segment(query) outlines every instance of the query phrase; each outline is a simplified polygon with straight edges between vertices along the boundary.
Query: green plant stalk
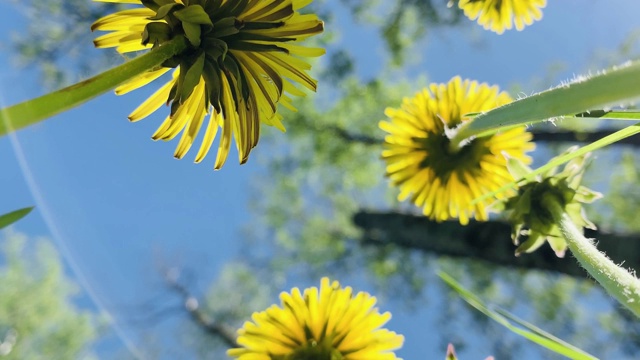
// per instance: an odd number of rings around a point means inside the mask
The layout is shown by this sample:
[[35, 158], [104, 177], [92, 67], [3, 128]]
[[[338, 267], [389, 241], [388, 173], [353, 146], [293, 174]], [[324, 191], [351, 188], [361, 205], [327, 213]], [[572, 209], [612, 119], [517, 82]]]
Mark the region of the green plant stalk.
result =
[[458, 130], [452, 141], [458, 143], [468, 138], [490, 130], [507, 126], [530, 124], [569, 114], [574, 114], [618, 104], [635, 99], [640, 97], [640, 60], [625, 66], [612, 69], [597, 75], [533, 95], [513, 102], [476, 116], [472, 121], [466, 122]]
[[592, 240], [584, 237], [581, 230], [577, 228], [569, 216], [555, 198], [549, 197], [544, 199], [568, 245], [571, 252], [582, 266], [608, 293], [640, 318], [640, 280], [625, 269], [617, 265], [603, 253], [596, 248]]
[[91, 78], [59, 90], [44, 95], [34, 99], [0, 109], [0, 137], [7, 134], [34, 124], [60, 113], [66, 111], [110, 90], [140, 74], [159, 66], [165, 61], [186, 49], [187, 43], [184, 37], [178, 37], [142, 55]]

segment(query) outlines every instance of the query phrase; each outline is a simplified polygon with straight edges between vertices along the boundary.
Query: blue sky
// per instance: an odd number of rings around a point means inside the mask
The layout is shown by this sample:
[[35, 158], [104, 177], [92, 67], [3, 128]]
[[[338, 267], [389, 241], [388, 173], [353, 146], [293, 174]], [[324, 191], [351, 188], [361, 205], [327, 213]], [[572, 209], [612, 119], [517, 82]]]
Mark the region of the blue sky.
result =
[[[214, 155], [198, 165], [192, 164], [193, 154], [180, 161], [172, 158], [175, 143], [157, 143], [149, 140], [162, 118], [156, 116], [131, 125], [126, 119], [127, 114], [151, 93], [152, 87], [121, 97], [107, 94], [87, 104], [20, 132], [16, 136], [0, 138], [1, 198], [0, 213], [35, 203], [39, 211], [20, 223], [16, 228], [31, 235], [51, 236], [68, 262], [73, 275], [83, 284], [94, 299], [119, 322], [123, 315], [119, 309], [124, 305], [143, 301], [162, 284], [157, 271], [162, 266], [187, 266], [198, 270], [198, 276], [205, 283], [214, 278], [225, 262], [237, 256], [241, 227], [251, 223], [252, 216], [247, 207], [258, 163], [250, 160], [247, 165], [239, 166], [234, 153], [221, 171], [212, 171]], [[426, 74], [431, 81], [444, 82], [457, 75], [497, 84], [504, 88], [516, 83], [529, 84], [537, 77], [544, 77], [550, 63], [560, 62], [567, 66], [558, 80], [583, 72], [599, 50], [613, 50], [637, 26], [640, 3], [634, 0], [550, 0], [542, 20], [522, 32], [510, 31], [499, 37], [473, 24], [461, 29], [435, 29], [411, 51], [418, 57], [406, 68], [407, 74]], [[0, 6], [0, 41], [4, 46], [0, 58], [0, 105], [4, 106], [36, 96], [44, 92], [35, 73], [13, 67], [11, 52], [6, 50], [12, 34], [25, 27], [25, 19], [17, 6], [2, 2]], [[346, 15], [339, 17], [340, 41], [356, 55], [358, 73], [364, 78], [372, 77], [384, 67], [384, 49], [373, 27], [352, 23]], [[407, 334], [420, 332], [420, 323], [433, 323], [434, 309], [409, 315], [398, 314], [394, 320], [395, 330]], [[417, 336], [409, 337], [402, 355], [409, 359], [425, 354], [442, 354], [445, 349], [434, 349], [435, 344]], [[101, 50], [91, 49], [86, 50], [98, 55]], [[287, 142], [284, 134], [278, 136], [280, 141]], [[388, 311], [400, 305], [389, 304]]]

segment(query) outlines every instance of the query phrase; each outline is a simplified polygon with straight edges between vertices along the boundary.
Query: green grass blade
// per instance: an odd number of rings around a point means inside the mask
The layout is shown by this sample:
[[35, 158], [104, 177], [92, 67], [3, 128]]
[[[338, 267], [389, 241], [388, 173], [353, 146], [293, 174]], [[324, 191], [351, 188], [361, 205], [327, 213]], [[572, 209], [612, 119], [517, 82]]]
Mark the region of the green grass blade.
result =
[[[516, 317], [503, 310], [492, 310], [487, 306], [475, 295], [466, 289], [449, 275], [443, 272], [437, 273], [443, 281], [455, 291], [469, 304], [490, 318], [504, 326], [513, 332], [537, 344], [557, 353], [572, 359], [597, 359], [597, 358], [570, 344], [548, 333], [543, 330]], [[511, 323], [512, 320], [525, 329], [519, 327]]]
[[27, 215], [32, 211], [34, 207], [28, 207], [10, 212], [0, 216], [0, 229], [8, 226], [16, 222], [21, 219]]
[[86, 80], [21, 103], [2, 108], [0, 108], [0, 136], [4, 135], [31, 125], [77, 106], [108, 91], [140, 74], [159, 66], [166, 60], [185, 50], [188, 46], [185, 39], [181, 37], [177, 37], [163, 45], [155, 48], [144, 54]]
[[588, 145], [582, 147], [570, 153], [555, 158], [546, 164], [535, 170], [525, 177], [510, 183], [496, 190], [473, 200], [472, 204], [484, 201], [517, 186], [520, 183], [532, 179], [536, 176], [541, 174], [555, 167], [563, 164], [577, 157], [596, 150], [636, 134], [640, 133], [640, 123], [636, 123], [607, 136]]
[[[636, 110], [618, 110], [614, 111], [598, 110], [591, 111], [572, 115], [565, 115], [558, 118], [563, 119], [581, 119], [608, 120], [631, 121], [640, 121], [640, 112]], [[492, 129], [481, 132], [476, 136], [479, 137], [490, 136], [502, 131], [506, 131], [515, 128], [521, 127], [523, 125], [512, 125]], [[466, 117], [474, 117], [479, 115], [482, 113], [470, 113], [463, 116]]]

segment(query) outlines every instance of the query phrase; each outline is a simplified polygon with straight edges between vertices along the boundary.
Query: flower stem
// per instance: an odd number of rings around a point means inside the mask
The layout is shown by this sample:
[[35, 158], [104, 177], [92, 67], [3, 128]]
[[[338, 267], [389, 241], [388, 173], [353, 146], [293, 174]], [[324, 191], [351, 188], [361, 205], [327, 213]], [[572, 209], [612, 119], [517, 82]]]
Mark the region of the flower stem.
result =
[[585, 238], [582, 233], [576, 226], [560, 204], [555, 199], [549, 198], [545, 202], [549, 209], [552, 213], [572, 253], [589, 274], [612, 296], [636, 315], [640, 318], [640, 280], [625, 269], [617, 265], [603, 253], [596, 248], [592, 240]]
[[0, 136], [23, 128], [70, 109], [108, 91], [142, 73], [160, 65], [166, 60], [183, 51], [187, 46], [186, 40], [182, 37], [178, 37], [145, 54], [91, 78], [67, 87], [24, 102], [0, 109]]
[[568, 114], [574, 114], [605, 107], [640, 98], [640, 60], [631, 64], [612, 69], [597, 75], [575, 80], [571, 83], [518, 100], [479, 115], [473, 119], [469, 125], [459, 131], [452, 140], [458, 142], [475, 135], [480, 135], [484, 132], [505, 126], [530, 124], [555, 117], [561, 117]]

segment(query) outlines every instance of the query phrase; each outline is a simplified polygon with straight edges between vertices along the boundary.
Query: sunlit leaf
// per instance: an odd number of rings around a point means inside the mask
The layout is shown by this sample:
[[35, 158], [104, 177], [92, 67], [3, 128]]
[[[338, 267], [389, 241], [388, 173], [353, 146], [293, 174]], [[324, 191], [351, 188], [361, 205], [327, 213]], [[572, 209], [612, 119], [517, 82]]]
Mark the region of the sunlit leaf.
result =
[[640, 78], [640, 62], [630, 62], [628, 63], [602, 72], [593, 76], [581, 76], [568, 83], [563, 84], [555, 88], [523, 98], [479, 115], [459, 132], [458, 136], [463, 139], [475, 134], [506, 126], [530, 124], [571, 114], [583, 114], [587, 111], [612, 106], [616, 106], [625, 102], [632, 101], [640, 97], [640, 89], [637, 85]]
[[34, 207], [28, 207], [10, 212], [0, 216], [0, 229], [8, 226], [16, 222], [21, 219], [27, 215], [32, 211]]

